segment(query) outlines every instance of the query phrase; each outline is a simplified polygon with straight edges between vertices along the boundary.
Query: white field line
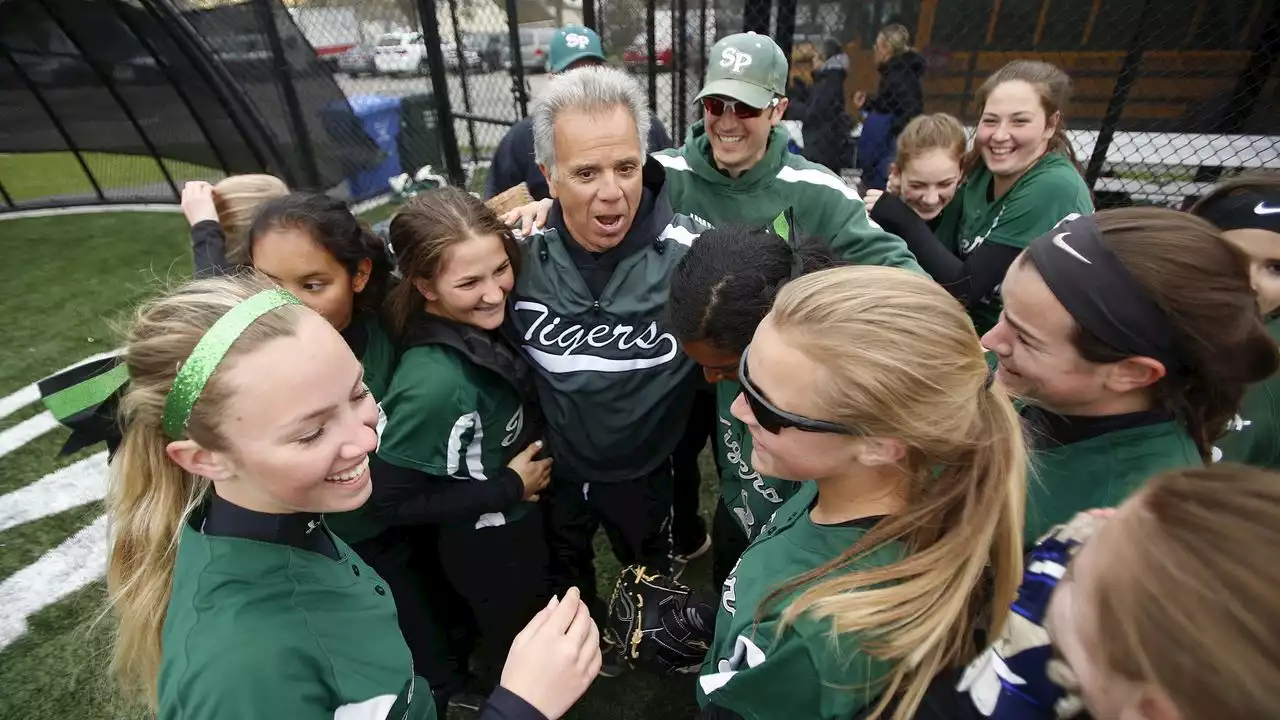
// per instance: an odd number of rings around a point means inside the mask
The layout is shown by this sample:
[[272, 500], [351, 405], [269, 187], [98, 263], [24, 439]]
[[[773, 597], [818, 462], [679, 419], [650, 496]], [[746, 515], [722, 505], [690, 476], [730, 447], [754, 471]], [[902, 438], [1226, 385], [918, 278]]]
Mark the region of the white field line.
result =
[[61, 600], [105, 575], [108, 548], [107, 543], [107, 524], [105, 514], [55, 548], [46, 553], [35, 562], [0, 582], [0, 651], [24, 635], [28, 628], [27, 619], [44, 608]]
[[46, 411], [21, 422], [12, 427], [0, 432], [0, 458], [4, 456], [53, 429], [59, 425], [52, 415]]
[[122, 212], [167, 213], [181, 213], [180, 205], [173, 204], [136, 203], [134, 204], [73, 206], [24, 210], [7, 211], [0, 214], [0, 221], [69, 215]]
[[[100, 516], [94, 522], [42, 556], [35, 562], [0, 582], [0, 652], [28, 631], [27, 619], [33, 615], [102, 577], [105, 573], [108, 548], [105, 516]], [[100, 452], [0, 497], [0, 532], [101, 499], [105, 496], [107, 480], [106, 452]], [[0, 458], [57, 426], [51, 414], [42, 412], [0, 433]], [[37, 385], [32, 383], [0, 399], [0, 419], [40, 400]], [[70, 367], [119, 353], [120, 348], [81, 360]]]
[[105, 450], [45, 476], [35, 482], [0, 497], [0, 532], [101, 499], [105, 496], [108, 468]]
[[0, 398], [0, 420], [30, 404], [40, 400], [40, 394], [36, 384], [32, 383], [7, 396]]

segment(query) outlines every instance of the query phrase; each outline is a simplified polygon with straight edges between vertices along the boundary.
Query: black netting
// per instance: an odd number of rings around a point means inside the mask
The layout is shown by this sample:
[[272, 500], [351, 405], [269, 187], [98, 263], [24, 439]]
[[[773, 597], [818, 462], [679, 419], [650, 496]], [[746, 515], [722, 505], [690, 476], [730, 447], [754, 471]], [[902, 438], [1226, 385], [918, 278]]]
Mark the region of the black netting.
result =
[[281, 6], [264, 0], [203, 10], [162, 1], [100, 3], [71, 0], [9, 0], [0, 5], [0, 159], [0, 198], [11, 207], [121, 201], [175, 201], [182, 184], [189, 179], [216, 179], [227, 174], [267, 171], [281, 176], [296, 186], [328, 189], [381, 160], [382, 155], [352, 114], [345, 96]]

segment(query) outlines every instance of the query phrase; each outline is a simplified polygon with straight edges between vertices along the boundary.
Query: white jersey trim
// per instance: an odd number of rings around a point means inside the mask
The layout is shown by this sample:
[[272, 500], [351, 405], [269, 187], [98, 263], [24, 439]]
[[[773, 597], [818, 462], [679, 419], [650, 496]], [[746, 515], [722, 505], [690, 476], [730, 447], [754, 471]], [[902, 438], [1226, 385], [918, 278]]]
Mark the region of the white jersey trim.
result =
[[736, 640], [732, 657], [720, 660], [717, 664], [718, 672], [700, 677], [699, 682], [704, 693], [708, 696], [727, 685], [743, 666], [744, 662], [747, 669], [755, 668], [764, 663], [767, 655], [749, 638], [744, 635], [739, 635]]
[[653, 154], [652, 157], [667, 169], [679, 171], [690, 171], [691, 169], [686, 159], [680, 155], [675, 155]]
[[691, 246], [693, 241], [700, 235], [682, 226], [671, 224], [663, 230], [658, 239], [663, 240], [669, 239], [686, 246]]
[[[487, 480], [482, 463], [483, 426], [481, 417], [477, 410], [459, 417], [455, 422], [448, 438], [446, 461], [446, 470], [448, 475], [457, 476], [460, 470], [464, 470], [467, 477], [479, 480]], [[467, 447], [465, 458], [465, 468], [463, 468], [464, 457], [462, 453], [462, 437], [467, 430], [474, 430]]]
[[363, 702], [344, 705], [338, 708], [334, 713], [333, 720], [386, 720], [397, 699], [396, 695], [389, 694], [379, 696]]

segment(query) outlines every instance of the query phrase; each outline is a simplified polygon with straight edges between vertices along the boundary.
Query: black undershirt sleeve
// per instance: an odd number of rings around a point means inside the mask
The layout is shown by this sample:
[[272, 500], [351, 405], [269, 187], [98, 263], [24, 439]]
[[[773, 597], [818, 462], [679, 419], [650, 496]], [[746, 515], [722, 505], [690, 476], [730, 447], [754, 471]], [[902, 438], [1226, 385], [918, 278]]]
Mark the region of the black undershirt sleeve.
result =
[[485, 481], [469, 481], [440, 476], [391, 464], [374, 455], [369, 465], [374, 488], [365, 508], [372, 518], [391, 525], [430, 524], [475, 519], [484, 514], [506, 510], [523, 498], [524, 486], [520, 476], [512, 469], [505, 467], [492, 479]]
[[546, 720], [546, 716], [522, 698], [501, 686], [496, 686], [479, 716], [479, 720]]
[[956, 256], [938, 240], [926, 223], [898, 197], [885, 193], [875, 203], [870, 217], [886, 230], [902, 238], [906, 243], [923, 269], [954, 296], [971, 308], [988, 296], [1003, 280], [1008, 269], [1021, 253], [1021, 249], [994, 242], [984, 243], [962, 260]]
[[190, 230], [195, 276], [201, 278], [225, 275], [232, 269], [225, 253], [225, 234], [217, 221], [206, 220], [196, 223]]

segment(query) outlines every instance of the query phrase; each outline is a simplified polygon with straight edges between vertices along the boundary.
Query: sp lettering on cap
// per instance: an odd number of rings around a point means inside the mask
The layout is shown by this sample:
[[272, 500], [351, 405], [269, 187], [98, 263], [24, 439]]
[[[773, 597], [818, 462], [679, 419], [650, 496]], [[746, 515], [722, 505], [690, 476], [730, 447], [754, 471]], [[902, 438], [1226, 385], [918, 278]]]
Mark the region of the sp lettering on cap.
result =
[[719, 62], [720, 66], [728, 69], [735, 74], [741, 74], [745, 68], [752, 63], [752, 58], [750, 54], [740, 51], [733, 47], [726, 47], [723, 51]]
[[565, 35], [565, 43], [567, 47], [574, 49], [580, 49], [585, 48], [590, 44], [590, 39], [584, 35], [574, 33], [570, 33]]

